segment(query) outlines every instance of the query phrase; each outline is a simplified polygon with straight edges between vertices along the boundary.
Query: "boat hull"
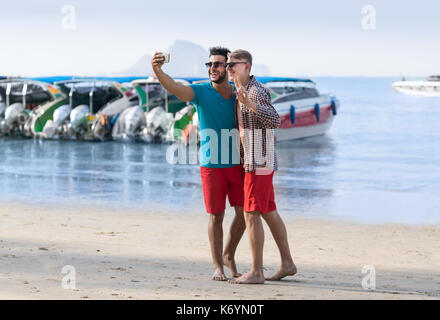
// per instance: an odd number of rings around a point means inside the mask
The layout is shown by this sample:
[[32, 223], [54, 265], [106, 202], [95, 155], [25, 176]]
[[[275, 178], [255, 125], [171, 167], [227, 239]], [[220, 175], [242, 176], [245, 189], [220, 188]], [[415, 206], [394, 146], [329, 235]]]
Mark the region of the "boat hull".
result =
[[393, 88], [397, 91], [406, 94], [422, 96], [440, 96], [440, 81], [399, 81], [392, 84]]
[[[325, 134], [331, 127], [335, 116], [339, 108], [339, 102], [330, 96], [321, 96], [317, 98], [294, 101], [279, 106], [275, 105], [281, 119], [280, 127], [274, 131], [278, 141], [284, 141], [305, 138]], [[296, 112], [294, 116], [292, 116], [292, 112]], [[334, 103], [334, 107], [332, 109], [332, 102]], [[319, 107], [319, 112], [317, 109], [317, 104]], [[291, 110], [293, 106], [295, 110]]]
[[280, 128], [275, 130], [275, 135], [277, 139], [277, 142], [281, 141], [285, 141], [304, 138], [325, 134], [330, 128], [332, 124], [333, 120], [333, 116], [323, 123], [318, 123], [313, 125], [297, 127], [285, 128]]

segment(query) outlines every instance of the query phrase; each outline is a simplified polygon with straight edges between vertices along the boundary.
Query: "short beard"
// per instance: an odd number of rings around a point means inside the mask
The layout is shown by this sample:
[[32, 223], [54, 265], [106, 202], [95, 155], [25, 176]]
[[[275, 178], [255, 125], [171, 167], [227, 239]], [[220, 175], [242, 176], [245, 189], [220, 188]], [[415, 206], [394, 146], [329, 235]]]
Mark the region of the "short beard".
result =
[[224, 74], [223, 72], [217, 80], [212, 80], [212, 82], [219, 84], [223, 82], [225, 80], [226, 76], [226, 72], [224, 72]]

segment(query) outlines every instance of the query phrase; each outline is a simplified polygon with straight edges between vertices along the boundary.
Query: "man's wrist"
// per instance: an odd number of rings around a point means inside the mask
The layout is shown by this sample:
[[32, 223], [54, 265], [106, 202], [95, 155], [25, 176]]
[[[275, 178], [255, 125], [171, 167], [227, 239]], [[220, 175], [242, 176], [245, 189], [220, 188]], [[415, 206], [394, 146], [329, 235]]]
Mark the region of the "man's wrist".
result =
[[156, 75], [157, 75], [162, 72], [162, 71], [161, 67], [153, 67], [153, 70]]

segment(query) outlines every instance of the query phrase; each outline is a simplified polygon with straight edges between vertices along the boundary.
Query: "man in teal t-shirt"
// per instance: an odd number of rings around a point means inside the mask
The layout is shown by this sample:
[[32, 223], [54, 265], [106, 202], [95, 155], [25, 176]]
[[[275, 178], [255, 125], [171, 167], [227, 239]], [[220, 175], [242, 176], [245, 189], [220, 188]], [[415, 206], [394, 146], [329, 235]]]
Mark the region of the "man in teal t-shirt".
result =
[[231, 97], [226, 99], [214, 88], [211, 82], [190, 85], [194, 92], [194, 99], [191, 101], [196, 107], [198, 115], [201, 139], [200, 166], [208, 168], [224, 168], [233, 167], [240, 163], [239, 150], [237, 144], [239, 132], [237, 130], [235, 116], [235, 94], [231, 93]]
[[[221, 47], [210, 48], [209, 62], [205, 63], [211, 82], [186, 86], [176, 82], [162, 70], [165, 59], [164, 55], [159, 52], [154, 55], [151, 62], [153, 70], [163, 87], [183, 101], [190, 101], [196, 105], [199, 118], [201, 144], [200, 151], [200, 165], [202, 185], [206, 210], [210, 215], [208, 232], [214, 268], [213, 280], [225, 281], [224, 264], [230, 269], [233, 277], [239, 277], [235, 264], [235, 252], [239, 242], [245, 230], [245, 222], [243, 216], [243, 209], [244, 195], [243, 191], [244, 171], [239, 159], [237, 141], [233, 132], [237, 133], [235, 114], [235, 98], [234, 87], [229, 83], [226, 72], [225, 64], [228, 58], [229, 50]], [[226, 197], [228, 197], [230, 205], [234, 206], [236, 214], [232, 223], [226, 246], [223, 252], [223, 232], [222, 225], [225, 209]]]

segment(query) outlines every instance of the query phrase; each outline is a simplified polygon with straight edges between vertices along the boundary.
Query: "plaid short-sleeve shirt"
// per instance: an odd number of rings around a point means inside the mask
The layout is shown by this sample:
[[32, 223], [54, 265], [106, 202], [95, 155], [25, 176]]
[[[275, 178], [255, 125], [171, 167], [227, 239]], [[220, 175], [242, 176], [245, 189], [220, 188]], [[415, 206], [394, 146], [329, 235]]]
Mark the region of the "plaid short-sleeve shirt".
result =
[[236, 100], [237, 126], [240, 132], [240, 155], [246, 172], [253, 172], [258, 168], [265, 168], [275, 171], [277, 170], [277, 159], [275, 151], [275, 128], [279, 127], [280, 123], [280, 116], [272, 105], [270, 94], [266, 88], [252, 76], [246, 87], [249, 98], [257, 107], [257, 112], [252, 111], [251, 109]]

